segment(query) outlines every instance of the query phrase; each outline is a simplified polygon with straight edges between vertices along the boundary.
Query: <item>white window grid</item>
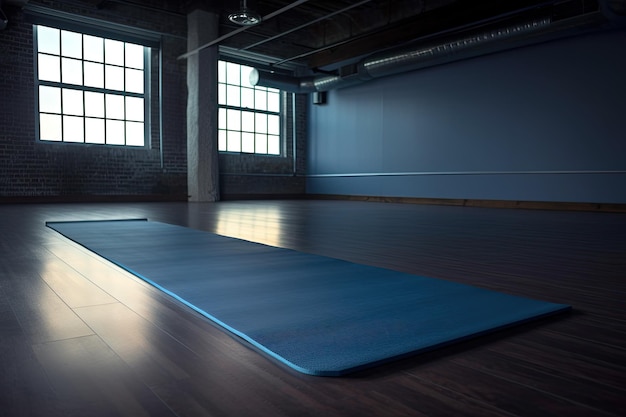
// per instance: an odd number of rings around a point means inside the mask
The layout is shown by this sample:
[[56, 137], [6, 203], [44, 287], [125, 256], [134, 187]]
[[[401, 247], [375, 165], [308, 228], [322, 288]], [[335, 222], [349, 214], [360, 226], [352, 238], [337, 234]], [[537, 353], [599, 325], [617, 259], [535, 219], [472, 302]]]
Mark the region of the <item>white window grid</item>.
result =
[[39, 140], [53, 142], [82, 143], [147, 147], [148, 140], [149, 80], [149, 48], [136, 44], [47, 26], [35, 25], [36, 70], [37, 132]]
[[254, 86], [249, 82], [249, 77], [252, 67], [231, 62], [219, 60], [218, 65], [218, 146], [219, 152], [245, 153], [267, 155], [281, 155], [282, 151], [281, 133], [282, 129], [281, 104], [282, 91], [272, 88]]

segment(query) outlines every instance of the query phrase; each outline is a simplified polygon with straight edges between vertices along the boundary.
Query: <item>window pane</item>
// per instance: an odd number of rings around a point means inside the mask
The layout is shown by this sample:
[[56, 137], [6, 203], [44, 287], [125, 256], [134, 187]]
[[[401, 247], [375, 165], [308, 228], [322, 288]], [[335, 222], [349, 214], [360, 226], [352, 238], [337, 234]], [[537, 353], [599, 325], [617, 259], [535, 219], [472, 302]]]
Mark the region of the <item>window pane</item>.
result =
[[226, 86], [223, 84], [218, 84], [218, 104], [222, 105], [226, 104]]
[[104, 51], [105, 53], [105, 61], [107, 64], [124, 65], [124, 43], [119, 41], [109, 39], [105, 39], [104, 43], [105, 47]]
[[123, 121], [113, 120], [106, 120], [106, 143], [114, 145], [123, 145], [125, 142], [124, 136], [125, 132], [125, 124]]
[[254, 153], [255, 151], [255, 137], [254, 133], [242, 133], [242, 152], [250, 153]]
[[61, 82], [60, 69], [60, 58], [48, 55], [38, 54], [38, 78], [41, 80], [56, 82]]
[[218, 127], [222, 129], [225, 129], [227, 125], [226, 120], [227, 114], [227, 110], [223, 108], [219, 108], [218, 111]]
[[40, 140], [61, 141], [62, 139], [62, 130], [61, 115], [40, 114]]
[[39, 86], [39, 111], [43, 112], [56, 113], [61, 113], [61, 92], [60, 88], [43, 86]]
[[125, 57], [126, 61], [125, 64], [126, 66], [142, 70], [144, 67], [144, 47], [140, 45], [125, 43]]
[[246, 66], [242, 66], [241, 69], [241, 85], [247, 87], [253, 87], [251, 83], [250, 82], [250, 74], [253, 68], [251, 67]]
[[279, 112], [280, 110], [280, 95], [277, 93], [268, 93], [267, 97], [268, 101], [268, 105], [267, 110], [270, 111], [275, 112]]
[[144, 99], [135, 97], [126, 97], [126, 119], [134, 121], [143, 122], [144, 120]]
[[104, 65], [95, 63], [85, 62], [84, 66], [85, 70], [84, 75], [84, 85], [87, 86], [99, 88], [104, 88]]
[[227, 150], [226, 139], [227, 135], [225, 130], [219, 130], [218, 133], [218, 150], [221, 151], [225, 151]]
[[249, 108], [253, 109], [254, 107], [254, 90], [250, 88], [242, 88], [241, 91], [241, 107]]
[[256, 152], [259, 153], [266, 154], [267, 152], [267, 135], [257, 134], [255, 136]]
[[81, 116], [84, 114], [83, 103], [83, 92], [80, 90], [66, 89], [62, 89], [62, 95], [63, 99], [62, 101], [63, 109], [63, 113], [68, 115], [72, 115]]
[[75, 58], [82, 59], [82, 34], [71, 32], [65, 31], [61, 31], [61, 55], [65, 57], [70, 57]]
[[68, 84], [83, 85], [82, 61], [76, 59], [62, 58], [62, 82]]
[[272, 135], [268, 136], [268, 154], [276, 155], [280, 155], [280, 140], [279, 136], [270, 136]]
[[118, 67], [107, 65], [105, 67], [105, 87], [108, 89], [123, 91], [124, 89], [124, 70], [122, 67]]
[[258, 110], [267, 110], [267, 93], [264, 91], [255, 90], [255, 108]]
[[84, 45], [84, 59], [89, 61], [102, 62], [104, 61], [104, 42], [103, 38], [86, 35], [85, 34], [83, 39]]
[[226, 64], [226, 82], [229, 84], [240, 85], [240, 65], [228, 62]]
[[240, 152], [241, 150], [241, 134], [240, 132], [228, 131], [227, 134], [227, 151], [232, 152]]
[[268, 132], [267, 127], [267, 114], [257, 113], [255, 115], [255, 126], [256, 132], [261, 133], [266, 133]]
[[126, 145], [133, 146], [144, 146], [145, 139], [144, 138], [144, 124], [139, 122], [126, 122]]
[[255, 130], [255, 114], [252, 112], [245, 112], [245, 111], [241, 113], [242, 117], [242, 126], [241, 130], [243, 131], [254, 132]]
[[63, 116], [63, 140], [66, 142], [84, 142], [84, 130], [83, 119], [82, 117], [68, 116]]
[[142, 94], [144, 91], [144, 73], [142, 70], [126, 69], [126, 91], [131, 92]]
[[240, 106], [240, 91], [241, 89], [239, 87], [235, 86], [228, 85], [227, 88], [227, 105], [232, 106]]
[[85, 115], [93, 117], [105, 117], [104, 106], [104, 93], [89, 92], [85, 92]]
[[85, 142], [90, 143], [105, 144], [105, 123], [104, 119], [85, 118]]
[[226, 63], [223, 61], [218, 61], [218, 82], [221, 83], [225, 83], [226, 81]]
[[60, 53], [60, 30], [43, 26], [37, 26], [37, 42], [38, 52], [43, 52], [45, 53], [59, 55]]
[[[39, 117], [39, 140], [45, 140], [138, 146], [146, 146], [146, 131], [145, 116], [148, 105], [144, 95], [147, 78], [144, 68], [150, 49], [143, 46], [100, 37], [35, 25], [37, 40], [36, 94]], [[105, 90], [116, 90], [119, 94], [106, 94]]]
[[241, 119], [240, 115], [242, 113], [238, 110], [234, 110], [228, 109], [227, 112], [227, 129], [230, 130], [241, 130]]
[[[274, 154], [280, 154], [280, 134], [282, 130], [280, 111], [281, 103], [281, 95], [280, 90], [251, 86], [249, 80], [252, 67], [245, 66], [224, 61], [218, 61], [218, 102], [220, 106], [218, 110], [218, 149], [222, 151], [266, 154], [270, 151]], [[272, 141], [279, 141], [276, 143], [272, 142], [272, 149], [268, 149], [268, 138], [270, 134]]]
[[279, 135], [280, 133], [280, 117], [277, 115], [268, 115], [268, 133], [270, 134]]
[[[124, 97], [120, 95], [106, 94], [106, 118], [117, 119], [124, 119]], [[109, 141], [107, 135], [107, 144]]]

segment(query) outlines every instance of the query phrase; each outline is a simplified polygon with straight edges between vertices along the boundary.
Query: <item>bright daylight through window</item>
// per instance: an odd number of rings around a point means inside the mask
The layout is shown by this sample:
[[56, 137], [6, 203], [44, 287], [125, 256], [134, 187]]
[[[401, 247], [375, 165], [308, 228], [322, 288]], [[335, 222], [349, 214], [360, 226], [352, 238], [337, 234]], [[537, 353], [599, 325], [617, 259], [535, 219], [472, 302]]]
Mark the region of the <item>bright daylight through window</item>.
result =
[[146, 65], [149, 49], [140, 45], [43, 26], [36, 26], [36, 79], [38, 96], [39, 140], [46, 141], [133, 146], [140, 147], [146, 145], [147, 75]]
[[218, 151], [272, 155], [281, 155], [281, 94], [279, 90], [271, 88], [252, 86], [249, 81], [250, 67], [229, 62], [219, 61], [218, 70], [219, 132]]

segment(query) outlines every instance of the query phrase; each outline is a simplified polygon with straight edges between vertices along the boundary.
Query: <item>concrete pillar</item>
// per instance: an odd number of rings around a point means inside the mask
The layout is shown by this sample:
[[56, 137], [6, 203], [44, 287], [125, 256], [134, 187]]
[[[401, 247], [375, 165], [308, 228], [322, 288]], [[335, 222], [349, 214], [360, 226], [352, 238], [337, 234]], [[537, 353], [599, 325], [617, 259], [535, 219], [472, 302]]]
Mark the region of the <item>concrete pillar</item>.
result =
[[[188, 90], [187, 113], [187, 129], [188, 189], [189, 201], [200, 202], [219, 201], [218, 139], [217, 90], [217, 76], [218, 46], [213, 46], [204, 49], [197, 53], [187, 58], [187, 82]], [[192, 50], [218, 37], [218, 15], [204, 10], [195, 10], [188, 14], [188, 50]]]

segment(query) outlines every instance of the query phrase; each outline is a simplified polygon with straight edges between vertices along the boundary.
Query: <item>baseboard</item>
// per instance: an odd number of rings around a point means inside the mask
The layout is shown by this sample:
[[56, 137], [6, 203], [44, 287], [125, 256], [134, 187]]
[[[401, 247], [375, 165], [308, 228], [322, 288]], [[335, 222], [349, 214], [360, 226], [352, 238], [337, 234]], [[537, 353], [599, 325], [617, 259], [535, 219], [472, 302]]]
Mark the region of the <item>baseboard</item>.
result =
[[[406, 197], [367, 196], [349, 195], [310, 194], [225, 194], [221, 196], [221, 201], [248, 200], [340, 200], [431, 205], [519, 209], [607, 212], [618, 213], [626, 213], [626, 204], [592, 203], [560, 202], [525, 201], [495, 200], [467, 199], [445, 199]], [[37, 196], [0, 196], [0, 204], [9, 203], [63, 203], [144, 202], [188, 202], [187, 196], [180, 194], [155, 194], [153, 195], [71, 195]]]
[[313, 199], [361, 201], [433, 205], [498, 208], [517, 209], [552, 210], [569, 211], [615, 212], [620, 213], [626, 212], [626, 204], [590, 203], [562, 202], [522, 201], [496, 200], [466, 199], [443, 199], [403, 197], [364, 196], [342, 195], [314, 194], [309, 194], [306, 198]]
[[187, 196], [178, 194], [152, 194], [148, 195], [53, 195], [31, 196], [0, 196], [0, 203], [26, 204], [31, 203], [84, 203], [123, 202], [160, 202], [183, 201], [187, 201]]

